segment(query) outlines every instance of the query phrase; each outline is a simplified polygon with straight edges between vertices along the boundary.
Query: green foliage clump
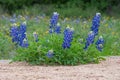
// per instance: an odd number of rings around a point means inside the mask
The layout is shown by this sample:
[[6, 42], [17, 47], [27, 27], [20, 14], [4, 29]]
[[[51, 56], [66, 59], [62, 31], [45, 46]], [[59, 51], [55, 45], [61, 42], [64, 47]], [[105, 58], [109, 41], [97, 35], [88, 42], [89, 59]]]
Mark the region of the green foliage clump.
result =
[[[11, 16], [3, 15], [3, 18], [0, 18], [1, 23], [0, 26], [1, 26], [0, 33], [0, 59], [4, 59], [8, 58], [11, 59], [11, 55], [15, 55], [14, 59], [12, 60], [17, 61], [26, 61], [32, 64], [36, 64], [43, 65], [43, 64], [50, 65], [75, 65], [80, 64], [91, 63], [95, 62], [96, 63], [100, 61], [101, 59], [100, 55], [101, 56], [108, 56], [112, 55], [113, 56], [120, 55], [120, 36], [119, 38], [120, 30], [119, 24], [120, 25], [119, 19], [117, 19], [113, 17], [108, 17], [106, 16], [102, 17], [101, 22], [101, 24], [99, 28], [99, 33], [97, 37], [96, 35], [95, 42], [96, 42], [101, 33], [105, 41], [104, 47], [102, 52], [99, 52], [95, 47], [95, 43], [89, 46], [88, 50], [86, 51], [83, 50], [84, 45], [87, 34], [88, 33], [91, 26], [91, 18], [87, 19], [79, 17], [75, 17], [71, 18], [62, 16], [63, 18], [61, 19], [60, 17], [59, 21], [61, 24], [62, 30], [61, 30], [63, 33], [63, 30], [67, 24], [68, 25], [74, 27], [75, 31], [74, 34], [74, 38], [72, 42], [72, 45], [70, 49], [63, 49], [62, 46], [63, 38], [63, 34], [47, 34], [46, 36], [46, 30], [49, 30], [48, 24], [49, 26], [48, 20], [49, 22], [49, 17], [45, 16], [42, 16], [38, 15], [38, 21], [36, 21], [36, 16], [32, 16], [28, 15], [31, 17], [27, 20], [26, 20], [28, 24], [27, 30], [27, 34], [29, 45], [29, 47], [28, 48], [24, 48], [18, 47], [17, 50], [17, 55], [16, 52], [16, 48], [12, 42], [11, 41], [11, 37], [10, 39], [9, 32], [10, 24], [9, 20]], [[35, 31], [38, 32], [39, 40], [38, 42], [34, 42], [33, 37], [34, 36], [30, 34]], [[48, 58], [46, 54], [47, 54], [49, 50], [53, 50], [54, 54], [55, 55], [51, 58]], [[17, 24], [23, 19], [25, 18], [23, 17], [19, 19]], [[78, 20], [80, 21], [76, 23], [76, 20]], [[83, 41], [82, 42], [82, 43], [79, 42]]]
[[[13, 59], [13, 61], [25, 61], [31, 64], [46, 65], [74, 65], [90, 63], [97, 63], [102, 59], [99, 54], [99, 53], [95, 47], [95, 46], [90, 48], [86, 51], [84, 51], [83, 46], [84, 48], [84, 44], [80, 43], [79, 43], [77, 39], [73, 39], [73, 42], [70, 44], [72, 44], [70, 48], [68, 49], [64, 49], [62, 48], [63, 36], [62, 34], [49, 34], [45, 36], [38, 40], [40, 41], [36, 42], [32, 41], [28, 43], [31, 45], [27, 48], [18, 48], [17, 50], [18, 54], [16, 54], [16, 55]], [[54, 57], [49, 58], [47, 55], [47, 53], [49, 50], [53, 50], [54, 55], [52, 56]]]
[[14, 44], [12, 44], [11, 39], [11, 38], [4, 34], [0, 32], [0, 59], [7, 59], [11, 57], [13, 57], [14, 53], [13, 55], [14, 52], [13, 50], [14, 48]]

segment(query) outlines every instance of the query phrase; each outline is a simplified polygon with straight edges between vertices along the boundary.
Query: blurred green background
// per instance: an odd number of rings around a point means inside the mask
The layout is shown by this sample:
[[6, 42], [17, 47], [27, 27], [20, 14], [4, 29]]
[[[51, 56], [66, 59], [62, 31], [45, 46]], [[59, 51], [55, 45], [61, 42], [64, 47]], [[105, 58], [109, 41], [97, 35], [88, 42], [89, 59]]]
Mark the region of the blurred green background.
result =
[[120, 13], [120, 9], [119, 11], [120, 5], [120, 1], [118, 0], [0, 0], [0, 14], [8, 13], [9, 14], [14, 14], [12, 13], [21, 14], [32, 15], [43, 14], [43, 13], [47, 15], [50, 15], [52, 12], [56, 11], [61, 14], [63, 15], [61, 16], [69, 16], [67, 17], [74, 16], [78, 16], [89, 17], [96, 13], [97, 12], [101, 12], [102, 14], [111, 16], [120, 17], [119, 15]]

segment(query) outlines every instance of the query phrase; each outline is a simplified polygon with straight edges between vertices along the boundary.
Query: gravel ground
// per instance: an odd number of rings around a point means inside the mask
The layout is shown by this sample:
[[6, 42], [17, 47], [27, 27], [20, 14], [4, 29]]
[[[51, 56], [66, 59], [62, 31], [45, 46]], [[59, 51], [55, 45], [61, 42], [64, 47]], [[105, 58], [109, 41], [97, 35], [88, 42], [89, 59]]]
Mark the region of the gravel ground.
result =
[[26, 63], [22, 62], [11, 63], [10, 65], [9, 60], [0, 60], [0, 80], [120, 80], [120, 55], [119, 57], [113, 56], [112, 57], [108, 57], [107, 56], [106, 61], [103, 61], [99, 64], [91, 64], [75, 66], [31, 66]]

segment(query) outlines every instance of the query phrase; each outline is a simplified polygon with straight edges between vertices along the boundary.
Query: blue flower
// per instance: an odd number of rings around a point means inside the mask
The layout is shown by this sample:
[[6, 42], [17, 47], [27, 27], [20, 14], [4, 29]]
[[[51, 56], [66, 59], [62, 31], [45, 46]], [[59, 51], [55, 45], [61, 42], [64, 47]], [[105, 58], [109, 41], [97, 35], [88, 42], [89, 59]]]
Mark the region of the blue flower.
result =
[[59, 23], [58, 22], [56, 28], [55, 26], [55, 31], [53, 31], [57, 33], [57, 34], [61, 33], [61, 27]]
[[84, 49], [86, 50], [87, 49], [89, 45], [93, 44], [94, 42], [95, 35], [93, 31], [89, 31], [91, 32], [89, 33], [87, 38], [86, 39], [86, 43]]
[[72, 40], [73, 40], [73, 36], [74, 30], [75, 29], [67, 27], [64, 31], [64, 40], [62, 46], [65, 50], [65, 48], [70, 48]]
[[54, 32], [53, 29], [49, 29], [49, 33], [53, 33]]
[[53, 27], [56, 26], [58, 21], [59, 15], [57, 12], [54, 12], [52, 17], [51, 18], [50, 23]]
[[50, 20], [50, 24], [49, 28], [50, 26], [50, 31], [48, 32], [52, 33], [51, 30], [55, 31], [55, 27], [57, 26], [59, 15], [57, 12], [54, 12]]
[[35, 42], [38, 42], [38, 35], [35, 31], [33, 34], [33, 35]]
[[100, 13], [96, 13], [96, 14], [93, 19], [92, 22], [91, 30], [95, 33], [96, 36], [98, 33], [99, 28], [100, 24], [101, 13], [100, 15]]
[[[13, 25], [10, 30], [10, 35], [12, 38], [12, 42], [14, 42], [18, 45], [23, 47], [24, 46], [25, 46], [24, 44], [26, 43], [22, 43], [25, 42], [22, 40], [26, 39], [26, 22], [25, 22], [21, 24], [19, 28], [17, 27], [15, 23]], [[28, 46], [27, 44], [25, 45]]]
[[54, 55], [54, 54], [53, 50], [49, 50], [46, 55], [48, 58], [52, 58]]
[[22, 46], [23, 41], [26, 37], [26, 22], [24, 22], [20, 25], [19, 32], [19, 45]]
[[96, 48], [100, 51], [102, 51], [104, 43], [104, 40], [102, 36], [100, 36], [98, 40], [96, 42]]
[[19, 39], [18, 41], [18, 28], [15, 23], [14, 23], [10, 30], [10, 35], [12, 38], [12, 42], [18, 43]]
[[22, 22], [24, 23], [21, 23], [19, 30], [20, 33], [25, 33], [26, 31], [27, 26], [26, 28], [26, 22]]
[[21, 47], [27, 48], [29, 46], [28, 42], [29, 41], [25, 38], [24, 37]]

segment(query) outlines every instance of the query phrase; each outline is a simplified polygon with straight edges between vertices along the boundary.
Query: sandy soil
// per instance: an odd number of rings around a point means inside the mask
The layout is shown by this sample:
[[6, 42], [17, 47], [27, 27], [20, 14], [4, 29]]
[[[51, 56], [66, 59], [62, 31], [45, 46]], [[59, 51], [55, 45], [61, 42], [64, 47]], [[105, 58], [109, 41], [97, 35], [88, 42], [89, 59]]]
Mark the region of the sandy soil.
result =
[[0, 63], [0, 80], [120, 80], [120, 57], [116, 57], [112, 56], [113, 57], [109, 57], [105, 60], [107, 61], [103, 61], [99, 64], [91, 64], [75, 66], [31, 66], [25, 63], [21, 62], [20, 62], [9, 64], [9, 61], [7, 60], [1, 60]]

